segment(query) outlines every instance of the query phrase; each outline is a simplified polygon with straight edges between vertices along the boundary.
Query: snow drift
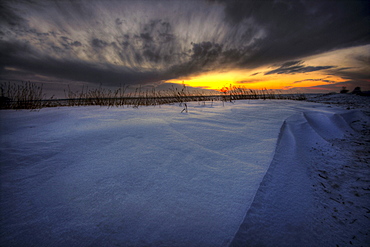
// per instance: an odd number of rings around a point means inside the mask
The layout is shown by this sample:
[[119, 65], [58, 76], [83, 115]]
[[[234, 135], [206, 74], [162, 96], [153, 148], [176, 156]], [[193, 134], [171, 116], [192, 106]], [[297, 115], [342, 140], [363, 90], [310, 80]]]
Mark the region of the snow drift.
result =
[[346, 246], [350, 245], [363, 246], [370, 242], [368, 226], [370, 222], [368, 217], [369, 211], [369, 166], [368, 162], [356, 161], [361, 155], [358, 148], [355, 158], [353, 152], [348, 152], [348, 147], [358, 144], [366, 146], [362, 150], [368, 153], [369, 139], [360, 139], [365, 136], [369, 137], [367, 132], [369, 125], [369, 117], [357, 110], [338, 113], [328, 112], [303, 112], [289, 117], [282, 126], [279, 136], [275, 155], [269, 168], [257, 192], [255, 199], [231, 245], [232, 246]]

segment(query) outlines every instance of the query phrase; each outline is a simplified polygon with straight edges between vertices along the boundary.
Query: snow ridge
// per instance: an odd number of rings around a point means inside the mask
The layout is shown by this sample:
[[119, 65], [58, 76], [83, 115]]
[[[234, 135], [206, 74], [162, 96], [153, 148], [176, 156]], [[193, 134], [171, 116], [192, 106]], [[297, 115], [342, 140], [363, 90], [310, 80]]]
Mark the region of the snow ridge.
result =
[[[256, 194], [255, 198], [230, 246], [347, 246], [351, 245], [364, 246], [370, 242], [368, 225], [370, 224], [368, 207], [370, 200], [368, 191], [369, 187], [370, 167], [368, 163], [369, 159], [365, 146], [369, 147], [369, 135], [368, 130], [370, 119], [359, 110], [338, 113], [318, 112], [304, 112], [291, 116], [285, 121], [281, 128], [274, 158]], [[354, 143], [360, 143], [361, 147], [347, 150]], [[363, 159], [357, 159], [362, 149]]]

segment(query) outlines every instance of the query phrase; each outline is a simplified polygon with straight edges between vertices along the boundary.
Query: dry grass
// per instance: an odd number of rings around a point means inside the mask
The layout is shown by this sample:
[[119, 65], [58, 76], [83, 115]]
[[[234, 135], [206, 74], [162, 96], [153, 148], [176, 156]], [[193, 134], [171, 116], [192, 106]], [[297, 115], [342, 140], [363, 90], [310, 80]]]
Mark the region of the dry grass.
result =
[[82, 106], [95, 105], [111, 107], [128, 106], [136, 107], [180, 103], [180, 104], [192, 101], [204, 102], [209, 101], [217, 101], [232, 102], [236, 100], [253, 99], [281, 99], [304, 100], [305, 96], [302, 94], [282, 94], [275, 91], [265, 89], [261, 90], [253, 90], [240, 86], [233, 86], [222, 88], [220, 93], [211, 93], [207, 94], [199, 91], [190, 92], [184, 84], [180, 90], [173, 86], [169, 90], [157, 91], [155, 89], [142, 91], [141, 86], [131, 93], [127, 93], [127, 87], [122, 86], [114, 90], [112, 90], [100, 87], [96, 89], [89, 89], [83, 87], [81, 91], [73, 92], [69, 87], [65, 92], [65, 99], [44, 99], [44, 95], [42, 92], [42, 87], [30, 82], [27, 82], [20, 85], [16, 85], [9, 83], [0, 84], [1, 95], [0, 102], [0, 109], [38, 109], [46, 107], [69, 106]]
[[43, 93], [43, 87], [30, 82], [26, 82], [19, 85], [13, 84], [9, 82], [8, 83], [4, 83], [0, 85], [1, 96], [0, 97], [0, 109], [39, 109], [48, 106], [48, 102], [43, 99], [45, 95]]

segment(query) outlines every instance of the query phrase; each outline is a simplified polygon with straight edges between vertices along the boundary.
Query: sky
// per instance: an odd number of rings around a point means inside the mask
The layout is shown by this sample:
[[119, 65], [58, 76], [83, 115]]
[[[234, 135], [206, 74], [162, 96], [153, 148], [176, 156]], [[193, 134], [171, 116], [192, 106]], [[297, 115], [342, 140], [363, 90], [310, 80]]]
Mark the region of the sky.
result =
[[367, 1], [265, 0], [228, 1], [224, 0], [174, 1], [167, 0], [137, 1], [110, 0], [44, 1], [31, 0], [15, 1], [4, 1], [0, 2], [0, 82], [30, 81], [43, 84], [47, 90], [54, 91], [65, 89], [69, 85], [76, 88], [83, 86], [94, 87], [117, 87], [121, 86], [165, 88], [174, 84], [185, 84], [192, 87], [218, 90], [231, 84], [253, 89], [271, 89], [308, 92], [338, 92], [344, 86], [351, 90], [359, 86], [364, 91], [370, 89], [370, 6]]

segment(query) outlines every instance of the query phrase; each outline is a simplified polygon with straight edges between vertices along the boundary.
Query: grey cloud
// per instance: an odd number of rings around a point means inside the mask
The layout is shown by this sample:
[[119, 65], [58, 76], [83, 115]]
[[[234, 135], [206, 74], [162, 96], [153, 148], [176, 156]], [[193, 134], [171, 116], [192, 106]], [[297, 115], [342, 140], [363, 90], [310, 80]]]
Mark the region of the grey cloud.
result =
[[206, 42], [196, 43], [192, 43], [192, 49], [189, 51], [190, 55], [190, 60], [183, 63], [177, 64], [171, 66], [167, 73], [172, 77], [187, 76], [192, 74], [196, 74], [205, 71], [209, 71], [215, 68], [217, 68], [223, 59], [222, 56], [222, 51], [223, 49], [221, 44], [213, 43], [208, 41]]
[[[1, 68], [4, 71], [4, 66], [15, 67], [27, 73], [34, 72], [39, 74], [71, 80], [91, 82], [96, 84], [113, 85], [128, 84], [126, 85], [141, 83], [149, 83], [160, 79], [157, 71], [138, 71], [131, 68], [106, 64], [99, 64], [73, 60], [57, 59], [49, 56], [41, 55], [38, 52], [27, 47], [22, 47], [22, 44], [11, 44], [0, 41], [1, 48], [0, 51], [0, 55], [5, 59], [0, 62]], [[18, 51], [17, 53], [13, 53], [10, 51]], [[22, 59], [18, 59], [21, 55]]]
[[48, 36], [51, 34], [49, 33], [36, 32], [34, 33], [38, 36]]
[[158, 35], [162, 38], [160, 39], [162, 43], [167, 43], [173, 41], [175, 39], [175, 35], [166, 33], [161, 33]]
[[77, 41], [75, 41], [69, 44], [72, 46], [77, 47], [82, 46], [81, 42]]
[[333, 68], [336, 66], [304, 66], [302, 61], [291, 61], [283, 64], [278, 68], [264, 73], [264, 75], [279, 74], [289, 74], [304, 73], [317, 71], [322, 70], [331, 69], [329, 68]]
[[222, 52], [222, 59], [220, 62], [220, 64], [222, 67], [227, 66], [237, 66], [243, 59], [246, 54], [246, 51], [244, 51], [241, 49], [227, 49]]
[[258, 83], [264, 80], [262, 79], [248, 79], [250, 80], [239, 81], [236, 83], [245, 84], [249, 84]]
[[[289, 61], [284, 63], [279, 67], [284, 68], [289, 67], [296, 65], [296, 66], [299, 65], [303, 64], [303, 61], [298, 60], [296, 61]], [[278, 65], [274, 65], [277, 67], [278, 67], [280, 66]]]
[[115, 23], [117, 25], [122, 25], [123, 22], [121, 22], [123, 21], [118, 18], [116, 18]]
[[222, 45], [209, 42], [202, 42], [202, 43], [195, 44], [197, 43], [193, 43], [192, 54], [192, 58], [195, 60], [204, 60], [205, 62], [209, 60], [211, 60], [213, 61], [219, 57], [222, 51]]
[[[175, 61], [179, 62], [179, 56], [176, 52], [181, 46], [176, 38], [175, 34], [173, 33], [172, 26], [169, 22], [164, 21], [161, 19], [152, 19], [142, 25], [142, 27], [139, 34], [124, 34], [122, 38], [126, 41], [121, 42], [121, 46], [126, 50], [130, 49], [132, 53], [135, 54], [134, 58], [138, 64], [146, 63], [146, 62], [168, 67]], [[133, 39], [129, 38], [133, 36]]]
[[120, 43], [124, 49], [125, 49], [131, 44], [127, 41], [124, 41]]
[[175, 36], [172, 29], [172, 25], [168, 22], [164, 21], [160, 19], [153, 19], [148, 22], [149, 23], [144, 24], [140, 34], [135, 36], [136, 38], [140, 38], [143, 42], [143, 46], [148, 47], [155, 45], [155, 46], [159, 46], [163, 43], [166, 43], [175, 41]]
[[26, 23], [26, 21], [22, 16], [18, 15], [14, 9], [9, 6], [6, 1], [2, 1], [1, 3], [0, 1], [0, 24], [5, 25], [3, 24], [9, 25], [12, 27], [22, 25]]
[[[333, 90], [335, 88], [339, 89], [336, 91], [340, 92], [339, 91], [342, 86], [346, 86], [349, 90], [353, 90], [356, 87], [360, 87], [364, 90], [369, 90], [369, 84], [370, 72], [368, 69], [350, 68], [347, 67], [343, 68], [337, 68], [329, 69], [327, 73], [328, 75], [332, 75], [340, 77], [345, 81], [339, 82], [324, 79], [320, 80], [331, 84], [329, 85], [323, 85], [311, 87], [314, 88], [321, 88], [329, 90]], [[317, 79], [308, 79], [311, 81], [315, 81]], [[298, 83], [302, 81], [300, 81], [295, 82]], [[305, 81], [307, 80], [302, 80]]]
[[149, 33], [141, 33], [139, 37], [145, 42], [152, 42], [153, 40], [153, 39]]
[[184, 57], [189, 56], [191, 59], [183, 63], [176, 64], [170, 67], [167, 73], [173, 77], [195, 75], [206, 71], [210, 71], [221, 68], [226, 70], [233, 67], [229, 65], [234, 65], [240, 60], [244, 53], [236, 49], [229, 49], [225, 50], [223, 45], [207, 41], [208, 42], [192, 43], [192, 49], [189, 50], [187, 54], [183, 54]]
[[333, 83], [331, 84], [336, 83], [338, 82], [330, 80], [322, 79], [304, 79], [306, 80], [295, 81], [294, 84], [303, 82], [308, 81], [319, 81], [329, 83]]
[[330, 70], [328, 74], [333, 75], [335, 75], [347, 80], [359, 81], [363, 81], [368, 83], [369, 85], [370, 79], [370, 71], [368, 68], [358, 69], [360, 68], [347, 69], [343, 70], [339, 68], [338, 69], [334, 69]]
[[60, 38], [65, 42], [69, 42], [70, 40], [71, 39], [65, 36], [61, 36]]
[[[60, 43], [66, 50], [67, 48], [67, 50], [72, 48], [73, 47], [78, 47], [82, 46], [82, 43], [78, 41], [72, 41], [69, 37], [63, 36], [60, 37], [61, 41], [62, 40]], [[52, 47], [56, 47], [54, 44]]]
[[150, 61], [153, 62], [158, 63], [161, 58], [160, 54], [159, 53], [155, 53], [155, 52], [148, 49], [146, 50], [144, 50], [143, 55], [144, 56]]
[[63, 50], [62, 48], [58, 46], [52, 45], [51, 48], [57, 53], [63, 53], [64, 52], [64, 48]]
[[249, 56], [245, 56], [243, 62], [239, 65], [249, 67], [255, 67], [273, 62], [279, 62], [320, 53], [334, 49], [342, 48], [366, 44], [370, 43], [370, 36], [368, 30], [368, 26], [370, 26], [369, 9], [369, 5], [364, 1], [276, 1], [272, 0], [256, 1], [251, 0], [241, 1], [226, 1], [219, 1], [225, 4], [225, 9], [226, 19], [234, 26], [239, 25], [243, 20], [252, 19], [264, 29], [266, 33], [266, 37], [262, 39], [255, 45], [254, 50]]
[[359, 55], [361, 56], [357, 56], [355, 59], [358, 61], [359, 61], [365, 65], [369, 66], [370, 64], [370, 55]]
[[95, 38], [92, 40], [92, 43], [93, 47], [99, 48], [103, 48], [107, 46], [108, 44], [108, 43], [102, 40]]
[[351, 69], [354, 69], [354, 67], [341, 67], [339, 68], [335, 68], [337, 69], [333, 70], [337, 72]]

